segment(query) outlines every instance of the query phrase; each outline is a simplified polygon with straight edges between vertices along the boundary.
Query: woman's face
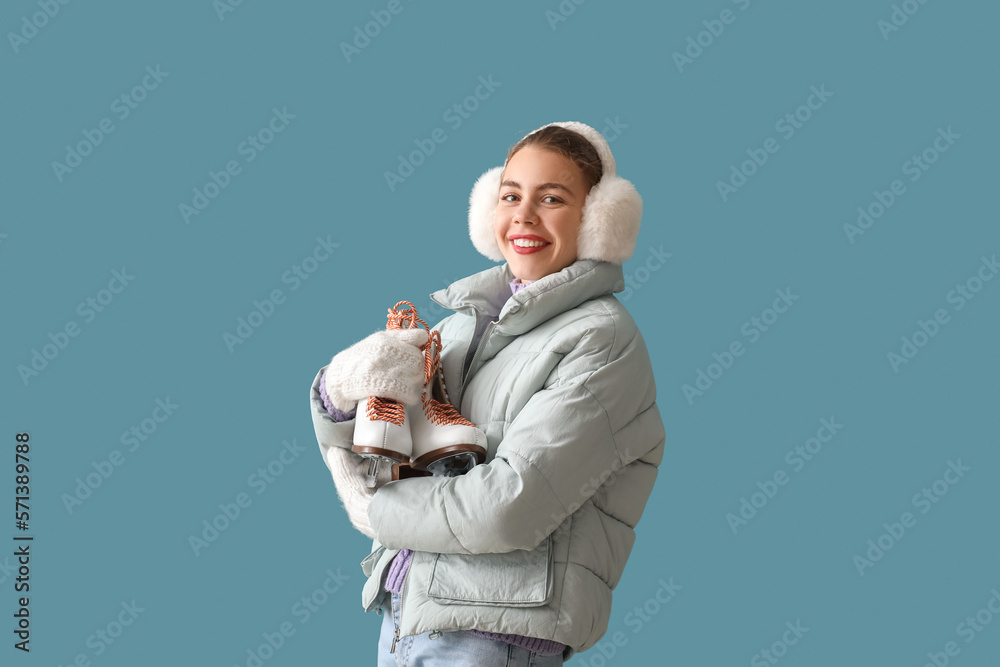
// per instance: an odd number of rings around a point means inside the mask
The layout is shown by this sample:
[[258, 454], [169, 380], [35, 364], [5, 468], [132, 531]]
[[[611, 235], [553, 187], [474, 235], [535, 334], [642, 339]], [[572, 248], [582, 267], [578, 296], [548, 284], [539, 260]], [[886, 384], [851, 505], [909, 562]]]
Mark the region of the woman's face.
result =
[[527, 146], [517, 151], [508, 162], [502, 175], [494, 227], [497, 243], [513, 274], [522, 280], [533, 281], [561, 270], [576, 261], [578, 235], [582, 217], [582, 211], [588, 190], [582, 171], [572, 160], [552, 151], [534, 146]]

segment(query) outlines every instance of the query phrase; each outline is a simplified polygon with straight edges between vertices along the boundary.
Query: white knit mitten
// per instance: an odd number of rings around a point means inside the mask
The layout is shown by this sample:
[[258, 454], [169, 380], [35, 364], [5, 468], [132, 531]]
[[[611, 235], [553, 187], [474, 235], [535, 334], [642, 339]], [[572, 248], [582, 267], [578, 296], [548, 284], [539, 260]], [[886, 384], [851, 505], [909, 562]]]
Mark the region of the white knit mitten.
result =
[[357, 530], [372, 539], [376, 536], [368, 517], [368, 507], [373, 496], [377, 490], [391, 479], [391, 466], [384, 462], [380, 466], [375, 487], [370, 489], [366, 485], [366, 480], [369, 460], [344, 448], [334, 446], [327, 449], [328, 464], [332, 474], [338, 494], [352, 524]]
[[332, 405], [342, 412], [350, 412], [362, 398], [374, 396], [396, 400], [406, 405], [416, 404], [419, 400], [424, 384], [424, 354], [419, 348], [427, 342], [428, 330], [421, 328], [378, 331], [334, 356], [326, 370], [326, 391]]

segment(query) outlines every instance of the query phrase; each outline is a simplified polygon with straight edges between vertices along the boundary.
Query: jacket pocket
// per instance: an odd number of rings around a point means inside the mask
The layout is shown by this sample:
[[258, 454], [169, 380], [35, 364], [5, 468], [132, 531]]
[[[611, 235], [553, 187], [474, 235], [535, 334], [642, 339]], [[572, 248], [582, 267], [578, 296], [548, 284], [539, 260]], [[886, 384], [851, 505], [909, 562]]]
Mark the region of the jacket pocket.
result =
[[376, 563], [379, 559], [386, 549], [383, 545], [379, 547], [362, 560], [360, 564], [365, 577], [370, 577], [374, 568]]
[[427, 596], [436, 602], [444, 604], [472, 604], [498, 606], [525, 607], [541, 606], [550, 601], [553, 591], [553, 564], [552, 539], [549, 535], [534, 550], [516, 550], [508, 553], [464, 554], [437, 554], [431, 571]]
[[388, 572], [388, 567], [398, 550], [388, 550], [385, 546], [380, 546], [361, 562], [361, 567], [367, 578], [362, 589], [362, 605], [366, 613], [381, 604], [381, 600], [385, 594], [384, 585]]

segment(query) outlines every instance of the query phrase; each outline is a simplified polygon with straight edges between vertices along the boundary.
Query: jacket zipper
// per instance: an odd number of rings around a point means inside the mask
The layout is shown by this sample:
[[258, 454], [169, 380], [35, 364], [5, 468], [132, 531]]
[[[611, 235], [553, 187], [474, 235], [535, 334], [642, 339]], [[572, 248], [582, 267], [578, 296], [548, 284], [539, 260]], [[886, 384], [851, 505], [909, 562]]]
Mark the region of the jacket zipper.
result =
[[458, 405], [460, 405], [464, 397], [465, 390], [469, 381], [475, 372], [476, 363], [484, 347], [484, 345], [493, 329], [496, 325], [496, 321], [492, 321], [486, 327], [483, 334], [480, 339], [475, 353], [469, 366], [468, 373], [463, 381]]
[[[402, 621], [403, 608], [409, 581], [409, 569], [404, 579], [404, 584], [400, 596], [400, 625]], [[400, 639], [398, 626], [394, 626], [394, 637], [389, 652], [394, 653], [398, 640]], [[410, 566], [412, 568], [412, 560]]]

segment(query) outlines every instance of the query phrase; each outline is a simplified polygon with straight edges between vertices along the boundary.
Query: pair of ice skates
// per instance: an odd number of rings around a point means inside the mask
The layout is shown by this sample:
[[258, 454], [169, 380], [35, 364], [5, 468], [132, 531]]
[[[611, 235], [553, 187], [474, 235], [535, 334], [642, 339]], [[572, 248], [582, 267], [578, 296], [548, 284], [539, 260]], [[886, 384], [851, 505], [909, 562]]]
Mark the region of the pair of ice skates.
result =
[[442, 345], [439, 331], [433, 331], [418, 317], [413, 303], [401, 301], [388, 310], [387, 329], [415, 328], [421, 325], [428, 330], [428, 340], [421, 349], [425, 355], [424, 384], [420, 402], [414, 405], [404, 405], [392, 399], [370, 396], [361, 401], [358, 406], [352, 451], [370, 459], [367, 480], [368, 487], [375, 486], [379, 465], [392, 464], [392, 481], [417, 476], [458, 476], [485, 460], [487, 451], [485, 434], [462, 415], [450, 402], [445, 385], [441, 357]]

